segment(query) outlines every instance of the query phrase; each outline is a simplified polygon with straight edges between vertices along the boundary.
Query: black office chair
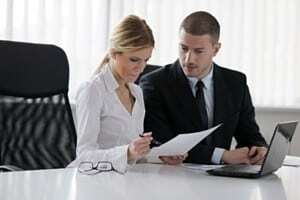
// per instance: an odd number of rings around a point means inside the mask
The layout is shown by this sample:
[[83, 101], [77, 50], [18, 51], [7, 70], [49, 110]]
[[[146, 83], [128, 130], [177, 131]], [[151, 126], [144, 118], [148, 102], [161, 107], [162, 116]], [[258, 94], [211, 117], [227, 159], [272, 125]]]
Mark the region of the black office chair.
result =
[[15, 169], [31, 170], [36, 169], [60, 168], [64, 167], [75, 158], [76, 138], [76, 134], [70, 106], [68, 96], [69, 67], [66, 55], [62, 49], [52, 45], [47, 45], [5, 41], [0, 41], [0, 144], [0, 164], [4, 170]]

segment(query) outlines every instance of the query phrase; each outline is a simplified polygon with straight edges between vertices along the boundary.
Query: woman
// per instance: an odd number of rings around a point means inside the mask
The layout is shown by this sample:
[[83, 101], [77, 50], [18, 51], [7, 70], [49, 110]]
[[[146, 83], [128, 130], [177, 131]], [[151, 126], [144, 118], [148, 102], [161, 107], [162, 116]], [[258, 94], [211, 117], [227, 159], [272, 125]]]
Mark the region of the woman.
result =
[[[77, 131], [78, 135], [77, 140], [77, 159], [71, 163], [70, 166], [78, 166], [87, 161], [96, 164], [99, 162], [109, 162], [116, 171], [125, 172], [127, 168], [128, 164], [134, 163], [145, 156], [150, 150], [149, 146], [152, 139], [151, 133], [144, 133], [142, 138], [138, 136], [143, 132], [143, 122], [145, 113], [143, 97], [141, 89], [133, 83], [138, 77], [143, 70], [152, 53], [154, 46], [154, 38], [151, 30], [145, 21], [134, 15], [130, 15], [123, 20], [115, 29], [110, 40], [110, 48], [93, 78], [82, 86], [79, 90], [76, 101]], [[183, 159], [183, 157], [170, 157], [173, 159]]]

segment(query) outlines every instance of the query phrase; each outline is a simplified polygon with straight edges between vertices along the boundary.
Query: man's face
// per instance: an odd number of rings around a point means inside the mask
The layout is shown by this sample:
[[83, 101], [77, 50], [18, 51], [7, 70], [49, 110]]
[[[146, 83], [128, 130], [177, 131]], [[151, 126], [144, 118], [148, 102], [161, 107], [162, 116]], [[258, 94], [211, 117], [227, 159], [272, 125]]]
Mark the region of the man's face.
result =
[[210, 71], [213, 62], [213, 58], [217, 53], [220, 48], [220, 43], [214, 42], [211, 36], [207, 34], [199, 36], [200, 35], [193, 35], [188, 33], [181, 29], [179, 39], [179, 60], [183, 70], [186, 76], [191, 77], [195, 77], [200, 79], [207, 75]]

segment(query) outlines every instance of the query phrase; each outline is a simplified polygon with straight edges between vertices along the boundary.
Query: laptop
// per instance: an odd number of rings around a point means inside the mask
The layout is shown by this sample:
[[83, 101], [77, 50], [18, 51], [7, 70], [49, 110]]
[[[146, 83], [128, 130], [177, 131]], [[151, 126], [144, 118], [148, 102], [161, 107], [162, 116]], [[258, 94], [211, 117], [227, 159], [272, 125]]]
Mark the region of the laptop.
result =
[[209, 170], [206, 171], [208, 174], [220, 176], [238, 177], [249, 178], [258, 178], [265, 175], [269, 174], [275, 171], [281, 167], [283, 163], [285, 157], [288, 152], [289, 147], [297, 125], [299, 123], [296, 121], [292, 121], [288, 122], [281, 122], [276, 125], [269, 147], [266, 155], [262, 165], [227, 165], [222, 167]]

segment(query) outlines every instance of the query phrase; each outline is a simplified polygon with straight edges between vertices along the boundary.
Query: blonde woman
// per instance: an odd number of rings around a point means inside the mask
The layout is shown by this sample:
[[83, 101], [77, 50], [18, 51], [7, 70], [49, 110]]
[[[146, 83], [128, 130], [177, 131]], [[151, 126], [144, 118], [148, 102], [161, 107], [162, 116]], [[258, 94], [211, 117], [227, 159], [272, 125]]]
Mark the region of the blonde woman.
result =
[[[147, 62], [150, 58], [154, 47], [154, 40], [152, 32], [150, 28], [144, 20], [134, 15], [130, 15], [123, 19], [115, 29], [110, 39], [110, 47], [107, 54], [92, 78], [81, 86], [78, 92], [76, 102], [77, 132], [77, 158], [68, 166], [77, 166], [81, 167], [87, 165], [87, 168], [83, 169], [89, 171], [100, 169], [99, 165], [110, 163], [111, 167], [103, 167], [107, 169], [113, 169], [119, 172], [125, 172], [129, 164], [134, 163], [145, 156], [150, 150], [149, 146], [152, 139], [151, 133], [143, 133], [144, 137], [139, 137], [143, 132], [143, 123], [145, 112], [142, 91], [134, 82], [143, 70]], [[172, 159], [183, 159], [183, 157], [173, 155]]]

